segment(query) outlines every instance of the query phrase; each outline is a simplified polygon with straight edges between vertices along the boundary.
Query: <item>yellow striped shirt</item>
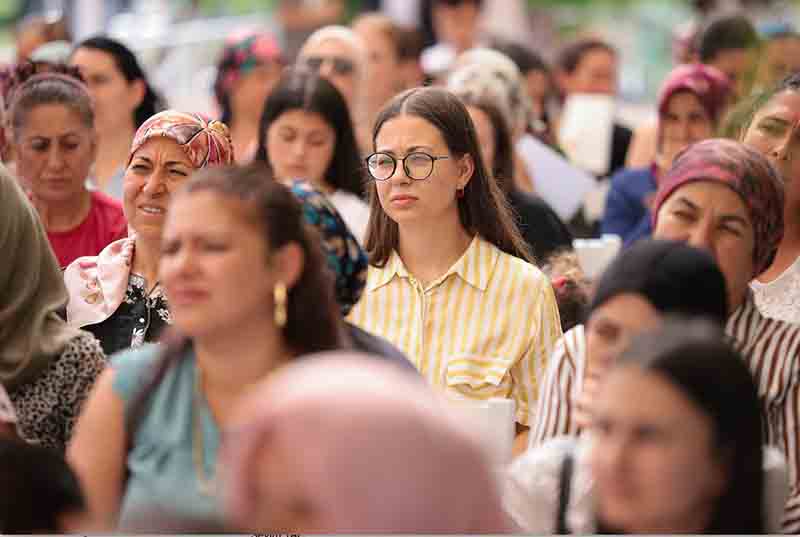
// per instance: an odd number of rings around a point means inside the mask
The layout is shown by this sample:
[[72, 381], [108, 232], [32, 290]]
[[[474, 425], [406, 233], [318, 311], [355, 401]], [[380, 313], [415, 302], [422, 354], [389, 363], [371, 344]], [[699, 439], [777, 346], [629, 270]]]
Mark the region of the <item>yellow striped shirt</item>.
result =
[[531, 425], [538, 395], [538, 384], [546, 369], [546, 363], [561, 332], [557, 303], [549, 281], [535, 266], [501, 251], [490, 243], [476, 236], [462, 257], [441, 277], [425, 287], [409, 273], [397, 253], [393, 252], [384, 269], [370, 266], [364, 295], [348, 316], [348, 320], [369, 332], [383, 337], [402, 350], [431, 384], [458, 398], [487, 399], [493, 397], [513, 398], [516, 403], [516, 420], [523, 425]]

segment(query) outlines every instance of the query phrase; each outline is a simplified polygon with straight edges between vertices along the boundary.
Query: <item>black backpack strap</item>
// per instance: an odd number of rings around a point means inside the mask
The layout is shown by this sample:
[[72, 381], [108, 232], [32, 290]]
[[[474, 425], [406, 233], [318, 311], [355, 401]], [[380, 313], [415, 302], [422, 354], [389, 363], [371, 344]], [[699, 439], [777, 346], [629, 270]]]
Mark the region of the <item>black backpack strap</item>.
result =
[[571, 484], [574, 466], [574, 459], [572, 453], [568, 453], [562, 462], [559, 483], [559, 500], [556, 524], [556, 529], [555, 533], [561, 535], [565, 535], [570, 533], [567, 525], [566, 518], [570, 500]]

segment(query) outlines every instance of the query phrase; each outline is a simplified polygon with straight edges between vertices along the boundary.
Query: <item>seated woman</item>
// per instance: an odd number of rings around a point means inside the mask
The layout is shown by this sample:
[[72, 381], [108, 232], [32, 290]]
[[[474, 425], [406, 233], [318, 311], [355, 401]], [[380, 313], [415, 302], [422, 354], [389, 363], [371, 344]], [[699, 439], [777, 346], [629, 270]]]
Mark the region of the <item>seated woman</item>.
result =
[[136, 130], [149, 118], [165, 108], [160, 97], [154, 90], [133, 51], [121, 42], [106, 36], [98, 35], [82, 41], [76, 45], [69, 58], [70, 64], [79, 68], [86, 82], [94, 103], [98, 141], [97, 157], [94, 164], [92, 180], [96, 189], [106, 193], [118, 200], [123, 199], [123, 181], [130, 149]]
[[[82, 405], [97, 377], [106, 365], [106, 358], [99, 344], [92, 335], [69, 326], [56, 314], [68, 301], [62, 275], [40, 220], [15, 179], [0, 165], [0, 252], [5, 252], [4, 260], [0, 265], [0, 324], [3, 328], [0, 338], [0, 381], [9, 395], [17, 414], [17, 431], [23, 440], [58, 450], [64, 450]], [[11, 410], [5, 403], [2, 414], [10, 414]]]
[[70, 298], [67, 308], [67, 321], [92, 333], [99, 339], [107, 355], [129, 347], [137, 347], [148, 341], [155, 341], [170, 321], [168, 304], [157, 274], [162, 253], [161, 236], [171, 197], [187, 180], [194, 171], [210, 166], [232, 164], [233, 151], [225, 124], [198, 115], [173, 111], [166, 111], [153, 116], [139, 128], [132, 146], [124, 179], [124, 206], [132, 232], [131, 237], [112, 243], [96, 256], [78, 258], [66, 270], [64, 276]]
[[769, 268], [750, 282], [755, 302], [764, 316], [796, 324], [800, 322], [800, 210], [800, 143], [794, 125], [800, 110], [800, 74], [793, 74], [773, 90], [759, 97], [751, 111], [750, 120], [742, 135], [742, 142], [754, 148], [770, 160], [782, 176], [785, 187], [784, 219], [785, 231]]
[[94, 125], [95, 119], [91, 97], [76, 71], [73, 76], [54, 72], [38, 74], [25, 78], [24, 73], [34, 72], [24, 64], [17, 67], [22, 83], [12, 91], [6, 120], [12, 129], [11, 142], [18, 176], [26, 187], [43, 223], [60, 267], [64, 268], [78, 257], [96, 255], [110, 243], [127, 236], [127, 225], [121, 204], [105, 194], [87, 189], [87, 180], [97, 152], [97, 139]]
[[286, 72], [265, 102], [260, 126], [258, 149], [255, 160], [265, 162], [280, 181], [289, 183], [297, 179], [306, 180], [328, 197], [361, 244], [364, 240], [370, 213], [369, 207], [362, 198], [364, 172], [347, 106], [341, 94], [328, 80], [306, 70], [293, 69]]
[[696, 142], [713, 136], [723, 115], [733, 87], [723, 73], [712, 67], [700, 64], [678, 66], [670, 73], [662, 85], [658, 101], [657, 155], [654, 162], [646, 167], [620, 170], [612, 177], [601, 228], [603, 233], [619, 235], [626, 246], [641, 238], [648, 237], [652, 234], [650, 208], [655, 195], [659, 176], [668, 170], [675, 156], [684, 148]]
[[[342, 353], [322, 353], [288, 366], [256, 386], [248, 397], [244, 398], [228, 431], [222, 460], [229, 473], [225, 489], [226, 511], [233, 525], [246, 533], [266, 529], [282, 533], [453, 534], [508, 533], [511, 527], [500, 505], [499, 487], [486, 451], [451, 413], [455, 411], [422, 384], [389, 364]], [[310, 449], [297, 449], [299, 444]]]
[[763, 438], [757, 389], [743, 358], [729, 344], [719, 324], [699, 319], [666, 319], [660, 328], [640, 336], [614, 361], [594, 401], [595, 417], [589, 434], [580, 440], [561, 438], [527, 452], [510, 466], [504, 504], [508, 512], [525, 533], [550, 534], [651, 534], [728, 534], [777, 532], [786, 490], [786, 475], [777, 462], [762, 453]]
[[[341, 347], [346, 337], [319, 243], [304, 223], [302, 208], [289, 189], [265, 174], [263, 166], [219, 167], [198, 172], [173, 200], [165, 221], [159, 275], [168, 296], [176, 333], [162, 345], [148, 345], [117, 356], [98, 384], [82, 414], [75, 440], [70, 444], [69, 457], [84, 486], [92, 512], [105, 531], [134, 522], [156, 509], [178, 518], [220, 520], [217, 469], [217, 456], [222, 430], [228, 426], [234, 409], [248, 386], [268, 376], [280, 366], [302, 355]], [[154, 525], [148, 531], [161, 531]]]
[[505, 398], [515, 401], [517, 423], [523, 428], [532, 424], [544, 365], [561, 333], [556, 301], [550, 281], [534, 266], [501, 191], [485, 167], [478, 140], [467, 109], [455, 95], [441, 88], [416, 88], [396, 96], [380, 114], [374, 130], [374, 153], [369, 158], [371, 216], [366, 249], [371, 257], [366, 292], [347, 318], [362, 329], [387, 339], [403, 351], [431, 385], [458, 399]]
[[270, 33], [251, 31], [236, 31], [227, 38], [217, 65], [217, 72], [214, 84], [214, 94], [220, 113], [220, 121], [229, 126], [235, 154], [239, 162], [250, 162], [258, 148], [259, 126], [262, 110], [255, 108], [265, 102], [280, 78], [286, 62], [278, 41]]

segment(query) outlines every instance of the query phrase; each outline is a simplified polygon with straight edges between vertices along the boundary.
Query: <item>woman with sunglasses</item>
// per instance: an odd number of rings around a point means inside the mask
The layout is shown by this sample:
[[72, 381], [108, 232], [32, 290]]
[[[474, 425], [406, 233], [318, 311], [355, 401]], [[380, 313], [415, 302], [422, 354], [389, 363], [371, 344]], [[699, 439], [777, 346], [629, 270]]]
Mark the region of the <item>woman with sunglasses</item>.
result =
[[[353, 123], [357, 126], [362, 124], [366, 112], [364, 100], [365, 96], [363, 89], [367, 80], [367, 58], [366, 45], [361, 37], [349, 28], [341, 26], [327, 26], [315, 32], [307, 39], [298, 56], [298, 64], [305, 66], [329, 81], [343, 96], [347, 104]], [[369, 144], [367, 132], [369, 127], [364, 124], [365, 135], [360, 138], [365, 149]]]
[[379, 114], [373, 134], [374, 153], [367, 158], [368, 172], [374, 181], [369, 185], [371, 210], [366, 246], [371, 261], [365, 294], [348, 317], [355, 325], [385, 338], [402, 350], [431, 384], [458, 398], [514, 398], [518, 424], [529, 426], [536, 403], [538, 382], [545, 362], [561, 332], [555, 297], [549, 281], [529, 260], [529, 255], [501, 191], [485, 168], [470, 114], [456, 96], [440, 88], [416, 88], [396, 96]]

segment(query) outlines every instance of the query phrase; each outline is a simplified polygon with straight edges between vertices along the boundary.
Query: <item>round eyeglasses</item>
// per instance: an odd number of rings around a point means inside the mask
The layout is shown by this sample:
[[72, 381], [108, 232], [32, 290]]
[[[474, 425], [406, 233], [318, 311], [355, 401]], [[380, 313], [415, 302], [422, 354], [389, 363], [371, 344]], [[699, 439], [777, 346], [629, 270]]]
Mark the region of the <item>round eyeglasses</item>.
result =
[[378, 181], [385, 181], [391, 178], [394, 174], [396, 170], [398, 161], [402, 162], [403, 168], [407, 177], [410, 179], [419, 181], [427, 179], [433, 173], [434, 163], [438, 160], [448, 159], [448, 156], [434, 156], [421, 152], [413, 152], [408, 154], [403, 158], [398, 159], [387, 153], [378, 152], [373, 154], [366, 158], [367, 167], [368, 171], [372, 178]]

